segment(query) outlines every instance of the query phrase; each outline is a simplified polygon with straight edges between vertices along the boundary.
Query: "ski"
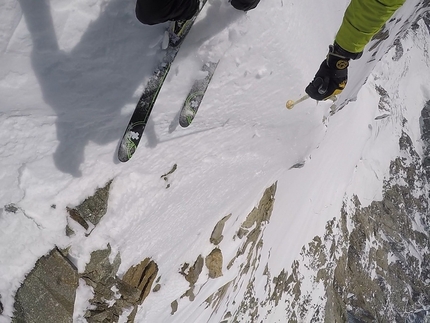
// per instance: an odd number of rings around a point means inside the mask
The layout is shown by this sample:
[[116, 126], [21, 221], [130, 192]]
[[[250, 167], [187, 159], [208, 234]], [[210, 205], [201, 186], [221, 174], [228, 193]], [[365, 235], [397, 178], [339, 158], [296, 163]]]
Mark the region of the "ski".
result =
[[213, 76], [218, 65], [219, 61], [217, 62], [210, 62], [203, 64], [202, 71], [207, 73], [203, 79], [196, 80], [193, 85], [184, 103], [180, 113], [179, 119], [179, 123], [181, 127], [188, 127], [191, 123], [195, 117], [210, 82]]
[[136, 150], [140, 141], [152, 110], [156, 101], [158, 95], [173, 62], [179, 51], [180, 47], [195, 21], [199, 13], [205, 4], [207, 0], [202, 0], [199, 10], [194, 17], [187, 21], [180, 34], [176, 37], [169, 38], [169, 43], [164, 58], [149, 80], [138, 102], [125, 131], [118, 148], [118, 159], [122, 162], [126, 162], [132, 157]]

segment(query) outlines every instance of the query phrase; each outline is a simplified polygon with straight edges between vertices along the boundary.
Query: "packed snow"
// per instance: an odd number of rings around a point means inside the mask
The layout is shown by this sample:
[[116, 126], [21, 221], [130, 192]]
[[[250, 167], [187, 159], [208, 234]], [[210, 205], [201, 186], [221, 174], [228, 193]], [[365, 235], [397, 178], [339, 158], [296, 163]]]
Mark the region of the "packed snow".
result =
[[[420, 140], [419, 119], [421, 109], [430, 98], [430, 85], [429, 57], [422, 54], [429, 46], [424, 40], [420, 49], [411, 35], [403, 44], [405, 55], [393, 62], [394, 48], [370, 63], [370, 53], [350, 66], [351, 81], [339, 101], [352, 100], [333, 116], [329, 113], [333, 103], [307, 100], [290, 110], [285, 109], [286, 100], [299, 98], [316, 71], [336, 33], [348, 1], [263, 0], [256, 9], [245, 14], [232, 8], [226, 0], [212, 0], [205, 6], [179, 53], [158, 98], [139, 148], [128, 163], [119, 163], [116, 158], [117, 145], [144, 86], [162, 57], [162, 43], [166, 25], [142, 26], [134, 16], [134, 2], [117, 0], [65, 1], [3, 0], [0, 5], [0, 294], [4, 309], [0, 322], [9, 322], [13, 312], [14, 294], [39, 258], [55, 246], [70, 247], [70, 256], [80, 272], [84, 269], [92, 251], [110, 245], [122, 255], [120, 274], [147, 257], [155, 260], [162, 274], [162, 291], [150, 295], [136, 315], [139, 322], [190, 322], [203, 312], [198, 302], [183, 304], [176, 316], [170, 316], [170, 303], [181, 295], [186, 283], [177, 271], [184, 262], [193, 262], [199, 254], [211, 252], [209, 237], [215, 224], [228, 213], [234, 215], [226, 226], [226, 232], [233, 233], [259, 200], [267, 187], [278, 181], [274, 212], [264, 234], [263, 261], [268, 261], [271, 272], [289, 269], [303, 246], [323, 231], [327, 221], [338, 216], [345, 195], [357, 194], [364, 205], [379, 198], [390, 161], [397, 156], [402, 119], [406, 118], [414, 141]], [[72, 237], [66, 237], [67, 206], [76, 206], [113, 178], [107, 214], [87, 238], [82, 230]], [[180, 108], [195, 78], [202, 77], [200, 67], [206, 60], [221, 60], [193, 124], [186, 130], [177, 125]], [[81, 281], [75, 305], [75, 320], [81, 321], [92, 291]], [[393, 101], [387, 116], [381, 117], [377, 85], [385, 87]], [[238, 243], [226, 239], [220, 244], [224, 254], [234, 254]], [[413, 1], [408, 0], [397, 16], [406, 18], [414, 10]], [[234, 274], [234, 268], [221, 280], [205, 287], [215, 291]], [[169, 189], [161, 177], [175, 165], [178, 169], [169, 176]], [[384, 45], [388, 49], [395, 39], [395, 32]], [[275, 309], [272, 318], [283, 317]], [[305, 163], [302, 168], [291, 168], [298, 163]], [[394, 65], [398, 73], [390, 73]]]

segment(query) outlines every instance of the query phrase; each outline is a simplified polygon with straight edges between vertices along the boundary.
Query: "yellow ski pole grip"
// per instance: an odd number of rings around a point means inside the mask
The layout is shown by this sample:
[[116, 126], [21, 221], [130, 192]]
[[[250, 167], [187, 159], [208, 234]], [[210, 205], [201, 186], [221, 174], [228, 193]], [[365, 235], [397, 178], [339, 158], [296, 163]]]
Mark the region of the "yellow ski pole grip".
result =
[[296, 101], [292, 100], [288, 100], [286, 103], [286, 108], [290, 110], [297, 104], [308, 99], [309, 97], [309, 95], [305, 94], [307, 95], [305, 95], [297, 100]]

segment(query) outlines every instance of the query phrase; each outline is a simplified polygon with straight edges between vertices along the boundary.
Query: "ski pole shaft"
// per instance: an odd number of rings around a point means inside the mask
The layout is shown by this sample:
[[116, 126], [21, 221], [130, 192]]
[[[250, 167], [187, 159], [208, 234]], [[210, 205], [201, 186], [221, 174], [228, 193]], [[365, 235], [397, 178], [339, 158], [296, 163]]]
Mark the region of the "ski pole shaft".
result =
[[286, 108], [291, 110], [295, 105], [310, 98], [309, 95], [305, 94], [307, 95], [305, 95], [297, 100], [296, 101], [292, 100], [288, 100], [286, 103]]

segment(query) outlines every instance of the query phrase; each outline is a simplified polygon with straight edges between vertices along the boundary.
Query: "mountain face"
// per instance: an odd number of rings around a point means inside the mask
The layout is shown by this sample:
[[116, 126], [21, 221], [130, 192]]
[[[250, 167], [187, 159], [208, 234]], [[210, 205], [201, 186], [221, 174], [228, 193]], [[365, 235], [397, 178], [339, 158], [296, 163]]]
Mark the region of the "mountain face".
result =
[[[366, 64], [376, 66], [365, 81], [379, 97], [374, 123], [369, 125], [372, 136], [356, 170], [358, 178], [365, 163], [381, 183], [381, 196], [373, 201], [354, 192], [354, 184], [345, 194], [342, 208], [327, 222], [325, 231], [303, 247], [299, 258], [294, 261], [291, 267], [280, 272], [273, 272], [261, 253], [265, 242], [265, 227], [270, 225], [271, 207], [260, 220], [254, 223], [237, 252], [237, 256], [242, 256], [242, 262], [236, 275], [210, 295], [203, 283], [197, 293], [205, 293], [209, 296], [199, 307], [208, 321], [219, 322], [424, 322], [430, 321], [430, 220], [429, 216], [430, 174], [429, 154], [430, 150], [430, 93], [427, 76], [421, 77], [421, 72], [428, 75], [430, 70], [429, 42], [429, 14], [423, 13], [429, 4], [422, 2], [415, 8], [416, 12], [405, 20], [397, 19], [396, 36], [392, 47], [380, 40], [390, 38], [391, 29], [384, 29], [375, 38], [367, 55], [372, 58], [362, 64], [361, 68], [366, 69]], [[398, 155], [386, 164], [387, 169], [377, 169], [383, 164], [370, 159], [375, 157], [369, 151], [377, 151], [381, 145], [390, 145], [383, 142], [386, 135], [390, 137]], [[276, 186], [272, 186], [262, 199], [258, 210], [269, 200], [277, 204]], [[414, 96], [412, 102], [404, 99], [405, 89], [412, 79], [417, 90], [406, 95]], [[232, 240], [243, 238], [243, 223]], [[228, 260], [227, 272], [238, 257]], [[382, 57], [381, 63], [374, 60], [377, 56]], [[348, 110], [350, 105], [346, 104], [340, 107]], [[179, 315], [178, 322], [182, 321], [184, 316]]]
[[[134, 22], [132, 3], [96, 1], [75, 5], [67, 1], [37, 6], [26, 0], [20, 0], [21, 6], [11, 1], [0, 16], [11, 21], [0, 43], [11, 65], [0, 85], [8, 103], [20, 102], [25, 112], [0, 113], [9, 141], [7, 168], [2, 191], [8, 198], [0, 212], [1, 246], [0, 269], [0, 323], [25, 320], [29, 311], [23, 301], [29, 302], [49, 318], [58, 303], [65, 314], [54, 322], [246, 322], [430, 322], [430, 221], [429, 216], [430, 174], [430, 1], [409, 0], [371, 42], [360, 60], [351, 63], [348, 86], [335, 103], [303, 103], [286, 116], [279, 84], [288, 71], [289, 92], [295, 92], [295, 81], [307, 73], [308, 66], [292, 66], [314, 58], [309, 54], [302, 62], [300, 54], [314, 45], [286, 29], [292, 27], [314, 36], [315, 22], [321, 13], [304, 2], [261, 4], [268, 12], [255, 14], [253, 22], [272, 24], [271, 18], [287, 30], [281, 43], [273, 31], [254, 26], [249, 40], [237, 12], [225, 15], [231, 7], [212, 0], [208, 24], [203, 21], [197, 30], [210, 40], [202, 49], [224, 47], [225, 40], [238, 42], [225, 57], [206, 96], [207, 100], [190, 132], [176, 131], [170, 109], [183, 91], [166, 82], [172, 93], [160, 93], [160, 103], [148, 128], [147, 143], [139, 148], [142, 154], [122, 168], [111, 161], [117, 138], [123, 131], [117, 119], [124, 121], [132, 94], [152, 71], [152, 64], [130, 65], [145, 53], [145, 60], [159, 60], [158, 44], [164, 27], [142, 28]], [[35, 302], [50, 294], [51, 298], [46, 309]], [[330, 13], [339, 9], [337, 1], [324, 3]], [[21, 95], [21, 87], [29, 85], [30, 98]], [[68, 288], [51, 289], [48, 283], [63, 284]], [[184, 73], [180, 66], [174, 66], [172, 75]], [[196, 49], [192, 45], [183, 44], [186, 53]], [[24, 25], [20, 10], [28, 17], [28, 26]], [[42, 287], [50, 292], [37, 297]], [[32, 130], [33, 140], [23, 125]]]

